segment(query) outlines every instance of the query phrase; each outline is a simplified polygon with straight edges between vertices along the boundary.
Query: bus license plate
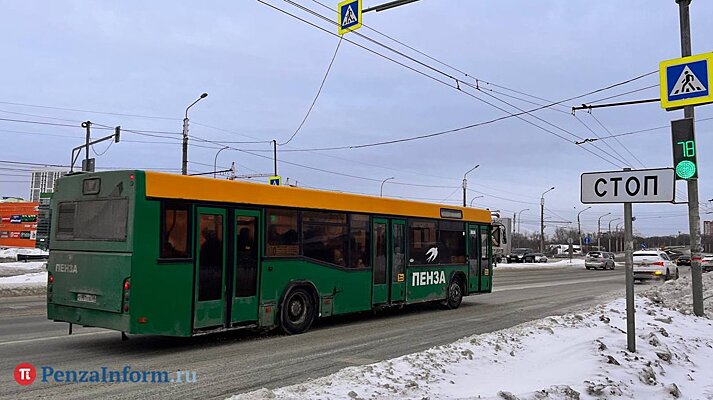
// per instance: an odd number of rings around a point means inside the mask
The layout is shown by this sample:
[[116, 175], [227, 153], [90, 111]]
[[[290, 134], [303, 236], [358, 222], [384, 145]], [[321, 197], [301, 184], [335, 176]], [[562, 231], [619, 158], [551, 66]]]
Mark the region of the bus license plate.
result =
[[76, 300], [80, 302], [83, 302], [96, 303], [96, 295], [92, 294], [77, 294]]

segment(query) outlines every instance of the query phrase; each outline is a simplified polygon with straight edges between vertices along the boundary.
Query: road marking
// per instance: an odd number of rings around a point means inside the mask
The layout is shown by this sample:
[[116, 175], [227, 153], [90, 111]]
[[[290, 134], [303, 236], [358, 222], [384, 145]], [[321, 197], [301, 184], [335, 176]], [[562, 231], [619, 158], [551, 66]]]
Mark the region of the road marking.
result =
[[78, 333], [75, 334], [58, 336], [43, 337], [31, 339], [16, 340], [14, 341], [0, 342], [0, 346], [32, 342], [48, 341], [51, 340], [81, 336], [85, 336], [115, 333], [114, 331], [102, 331], [98, 332]]
[[501, 288], [496, 286], [493, 292], [497, 292], [515, 290], [521, 290], [535, 288], [542, 288], [546, 287], [567, 285], [576, 284], [596, 282], [609, 281], [613, 280], [612, 277], [602, 277], [604, 278], [590, 279], [572, 280], [568, 281], [552, 283], [533, 284], [525, 285], [520, 285], [509, 287]]

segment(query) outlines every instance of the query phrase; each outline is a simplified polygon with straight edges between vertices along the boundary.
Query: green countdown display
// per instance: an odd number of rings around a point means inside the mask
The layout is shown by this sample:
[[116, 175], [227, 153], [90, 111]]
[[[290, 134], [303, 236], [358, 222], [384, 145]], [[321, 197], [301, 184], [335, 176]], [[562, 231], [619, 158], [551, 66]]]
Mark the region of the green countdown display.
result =
[[684, 119], [672, 121], [672, 137], [673, 157], [676, 179], [683, 180], [693, 179], [697, 178], [697, 170], [696, 151], [693, 118], [684, 118]]

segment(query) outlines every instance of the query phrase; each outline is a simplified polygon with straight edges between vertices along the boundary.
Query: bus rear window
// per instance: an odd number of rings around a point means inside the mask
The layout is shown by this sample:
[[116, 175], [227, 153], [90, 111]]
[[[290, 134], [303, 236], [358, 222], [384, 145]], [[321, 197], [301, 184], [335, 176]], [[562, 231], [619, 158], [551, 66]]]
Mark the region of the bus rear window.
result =
[[105, 241], [125, 241], [127, 233], [128, 211], [128, 198], [117, 198], [115, 199], [103, 199], [58, 203], [58, 224], [56, 232], [56, 239], [62, 241], [82, 240]]

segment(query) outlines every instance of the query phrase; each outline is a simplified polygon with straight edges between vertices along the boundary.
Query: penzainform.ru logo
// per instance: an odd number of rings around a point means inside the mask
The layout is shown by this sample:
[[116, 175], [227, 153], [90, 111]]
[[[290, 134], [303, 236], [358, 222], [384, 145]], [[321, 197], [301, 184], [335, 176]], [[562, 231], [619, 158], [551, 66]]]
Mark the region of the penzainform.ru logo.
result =
[[37, 380], [44, 383], [196, 383], [196, 371], [178, 371], [172, 372], [157, 370], [133, 370], [128, 365], [118, 370], [103, 366], [97, 369], [89, 370], [58, 370], [50, 366], [41, 366], [38, 371], [31, 363], [22, 363], [17, 365], [14, 371], [14, 379], [19, 385], [26, 386], [31, 384]]

